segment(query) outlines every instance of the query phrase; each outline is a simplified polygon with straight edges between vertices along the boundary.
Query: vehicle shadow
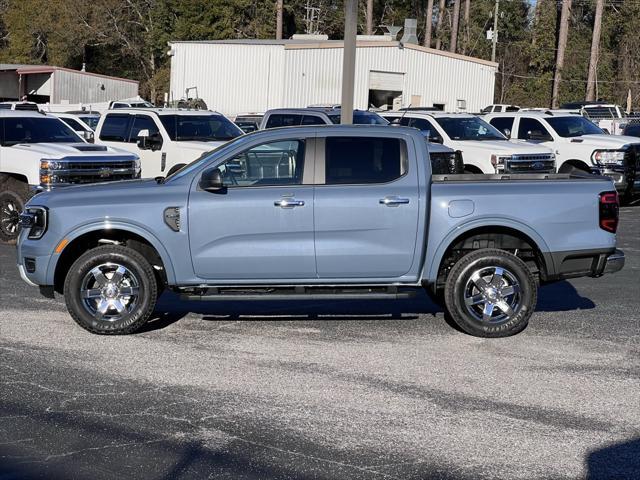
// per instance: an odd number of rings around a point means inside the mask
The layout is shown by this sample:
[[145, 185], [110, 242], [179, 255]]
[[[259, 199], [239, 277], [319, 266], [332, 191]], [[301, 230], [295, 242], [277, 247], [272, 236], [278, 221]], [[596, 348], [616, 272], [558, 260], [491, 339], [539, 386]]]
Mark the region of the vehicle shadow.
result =
[[588, 455], [586, 460], [587, 468], [587, 474], [586, 478], [590, 480], [621, 479], [640, 478], [640, 437], [630, 441], [612, 445], [592, 452]]
[[[418, 291], [414, 298], [405, 300], [314, 300], [266, 301], [191, 301], [183, 300], [174, 292], [165, 292], [159, 300], [153, 317], [139, 332], [147, 332], [165, 328], [190, 314], [202, 315], [204, 321], [239, 320], [287, 321], [324, 319], [360, 321], [375, 320], [408, 320], [415, 319], [422, 315], [433, 315], [443, 312], [443, 308], [438, 305], [423, 291]], [[593, 309], [596, 305], [589, 298], [581, 296], [572, 284], [566, 281], [562, 281], [540, 287], [536, 311], [550, 312]], [[458, 329], [449, 316], [445, 314], [445, 321], [451, 326]]]

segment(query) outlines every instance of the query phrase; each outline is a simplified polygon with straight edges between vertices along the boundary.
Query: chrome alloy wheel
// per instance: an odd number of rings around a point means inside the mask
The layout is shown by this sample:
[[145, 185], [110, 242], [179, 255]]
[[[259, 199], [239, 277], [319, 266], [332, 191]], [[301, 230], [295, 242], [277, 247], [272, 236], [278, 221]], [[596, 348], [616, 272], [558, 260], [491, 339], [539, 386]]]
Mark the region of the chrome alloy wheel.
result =
[[91, 269], [84, 277], [81, 284], [80, 293], [84, 308], [97, 320], [113, 322], [121, 319], [133, 311], [137, 304], [139, 297], [139, 281], [131, 271], [122, 265], [114, 263], [105, 263]]
[[490, 266], [476, 270], [466, 283], [464, 291], [464, 302], [468, 312], [478, 321], [494, 325], [506, 322], [518, 311], [521, 303], [521, 289], [518, 281], [514, 274], [502, 267]]
[[19, 226], [19, 213], [18, 207], [14, 201], [10, 200], [5, 200], [0, 206], [0, 228], [8, 235], [12, 236], [17, 234]]

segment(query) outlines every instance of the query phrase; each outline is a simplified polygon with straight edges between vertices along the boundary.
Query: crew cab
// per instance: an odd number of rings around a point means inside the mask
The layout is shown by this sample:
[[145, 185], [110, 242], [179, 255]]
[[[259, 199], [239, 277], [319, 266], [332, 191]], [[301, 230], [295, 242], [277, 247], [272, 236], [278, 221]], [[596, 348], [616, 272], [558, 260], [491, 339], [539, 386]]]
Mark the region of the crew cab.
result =
[[140, 174], [140, 163], [137, 156], [125, 151], [110, 147], [92, 145], [85, 142], [70, 128], [58, 118], [39, 112], [11, 110], [0, 110], [0, 241], [17, 240], [19, 228], [18, 222], [20, 213], [30, 195], [37, 190], [49, 190], [78, 184], [138, 178]]
[[486, 122], [476, 116], [467, 114], [412, 110], [381, 112], [381, 116], [394, 123], [416, 128], [427, 134], [429, 142], [441, 143], [461, 153], [465, 172], [470, 174], [519, 173], [555, 173], [555, 157], [551, 150], [542, 146], [535, 146], [511, 142], [501, 133]]
[[523, 330], [536, 307], [537, 284], [577, 276], [598, 276], [622, 269], [625, 255], [616, 249], [617, 195], [609, 178], [572, 179], [569, 175], [432, 175], [428, 149], [422, 134], [413, 128], [341, 125], [267, 130], [236, 138], [169, 177], [74, 188], [42, 193], [31, 199], [21, 219], [23, 229], [17, 247], [18, 268], [23, 279], [48, 295], [63, 293], [70, 314], [81, 327], [98, 334], [124, 334], [136, 331], [150, 318], [161, 290], [168, 288], [191, 300], [397, 299], [410, 297], [423, 287], [444, 303], [453, 320], [469, 334], [488, 337], [508, 336]]
[[212, 111], [150, 108], [138, 109], [120, 109], [106, 112], [101, 118], [96, 128], [95, 143], [124, 149], [141, 156], [142, 178], [161, 176], [165, 176], [193, 161], [205, 152], [212, 150], [230, 140], [243, 134], [242, 130], [222, 115]]
[[640, 141], [637, 137], [611, 135], [607, 134], [592, 122], [577, 114], [548, 111], [544, 112], [525, 112], [490, 114], [484, 117], [488, 122], [511, 138], [550, 148], [555, 152], [558, 173], [593, 173], [610, 177], [614, 182], [617, 190], [627, 197], [635, 190], [634, 184], [638, 178], [638, 171], [640, 167]]

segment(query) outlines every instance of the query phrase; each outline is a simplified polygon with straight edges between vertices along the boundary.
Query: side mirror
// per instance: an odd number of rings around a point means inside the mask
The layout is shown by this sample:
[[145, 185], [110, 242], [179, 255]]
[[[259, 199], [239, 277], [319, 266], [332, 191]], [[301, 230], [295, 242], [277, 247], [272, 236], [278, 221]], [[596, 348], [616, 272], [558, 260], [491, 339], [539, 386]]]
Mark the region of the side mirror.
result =
[[137, 139], [137, 144], [139, 148], [145, 150], [145, 149], [149, 149], [148, 144], [149, 134], [149, 130], [147, 129], [143, 129], [138, 132]]
[[509, 139], [511, 138], [511, 130], [508, 128], [506, 128], [502, 130], [502, 132], [508, 140]]
[[219, 192], [225, 188], [223, 183], [221, 171], [217, 168], [212, 168], [204, 171], [199, 182], [199, 186], [202, 190], [210, 192]]
[[94, 132], [90, 131], [83, 131], [82, 133], [82, 137], [88, 142], [90, 143], [94, 143]]

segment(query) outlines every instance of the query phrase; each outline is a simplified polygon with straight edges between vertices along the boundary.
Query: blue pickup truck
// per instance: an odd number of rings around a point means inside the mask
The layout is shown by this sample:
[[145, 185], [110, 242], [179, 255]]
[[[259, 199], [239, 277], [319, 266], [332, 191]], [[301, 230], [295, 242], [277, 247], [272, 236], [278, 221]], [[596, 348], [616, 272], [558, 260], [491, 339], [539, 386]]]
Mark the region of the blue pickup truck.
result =
[[625, 255], [615, 248], [619, 201], [611, 180], [604, 177], [572, 178], [568, 175], [432, 175], [427, 144], [419, 130], [404, 127], [366, 126], [315, 126], [275, 129], [244, 135], [206, 154], [169, 177], [73, 187], [38, 194], [30, 200], [20, 219], [22, 228], [18, 244], [18, 265], [22, 278], [45, 294], [62, 293], [71, 316], [84, 328], [97, 334], [125, 334], [137, 331], [151, 316], [160, 293], [168, 288], [191, 300], [320, 299], [379, 299], [408, 298], [424, 287], [447, 311], [460, 328], [475, 336], [494, 337], [513, 335], [524, 329], [536, 307], [538, 284], [578, 276], [596, 277], [622, 269]]

